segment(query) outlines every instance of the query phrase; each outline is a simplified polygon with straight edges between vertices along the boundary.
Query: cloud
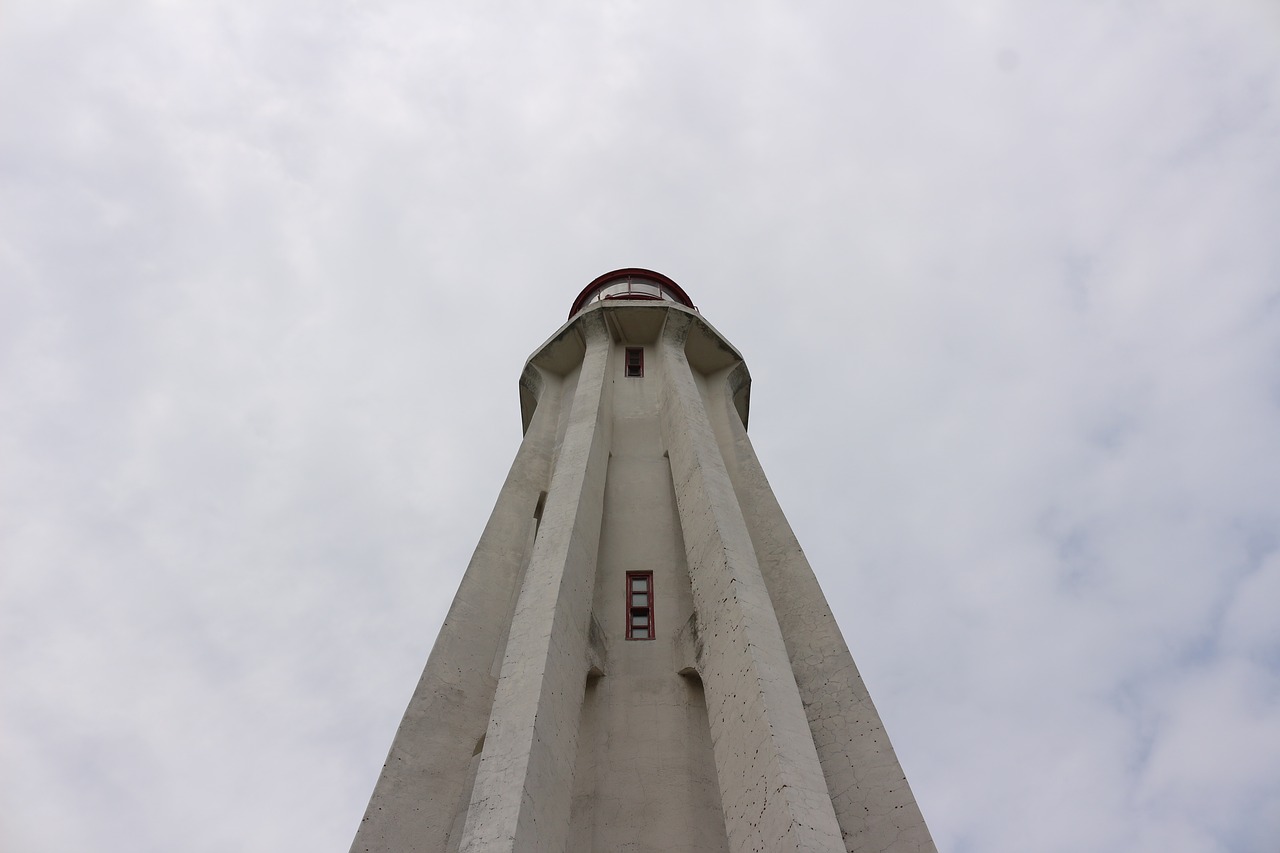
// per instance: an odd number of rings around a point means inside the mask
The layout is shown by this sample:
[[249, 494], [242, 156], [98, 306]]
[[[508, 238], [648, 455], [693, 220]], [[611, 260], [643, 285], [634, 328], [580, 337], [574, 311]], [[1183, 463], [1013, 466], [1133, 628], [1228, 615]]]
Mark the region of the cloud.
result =
[[349, 843], [393, 731], [520, 438], [515, 380], [524, 357], [559, 326], [577, 289], [604, 270], [637, 263], [670, 273], [747, 358], [753, 372], [752, 439], [854, 650], [941, 849], [1266, 851], [1280, 835], [1277, 652], [1277, 371], [1280, 73], [1273, 45], [1280, 22], [1266, 3], [1225, 4], [848, 6], [373, 4], [14, 4], [0, 30], [0, 454], [0, 561], [5, 567], [0, 609], [0, 790], [11, 805], [0, 845], [29, 851], [341, 848]]

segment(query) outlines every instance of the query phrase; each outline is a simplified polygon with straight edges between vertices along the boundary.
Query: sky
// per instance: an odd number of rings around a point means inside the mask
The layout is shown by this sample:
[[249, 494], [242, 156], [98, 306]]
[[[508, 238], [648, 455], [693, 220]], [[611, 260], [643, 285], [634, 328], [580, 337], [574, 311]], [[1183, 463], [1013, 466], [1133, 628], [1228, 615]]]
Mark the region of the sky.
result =
[[1280, 840], [1280, 7], [1269, 0], [791, 2], [527, 2], [7, 0], [0, 16], [0, 849], [37, 853], [347, 851], [417, 677], [521, 438], [517, 382], [524, 360], [563, 323], [575, 294], [603, 271], [637, 265], [672, 276], [745, 357], [753, 375], [751, 437], [866, 680], [940, 850], [952, 853], [1275, 853]]

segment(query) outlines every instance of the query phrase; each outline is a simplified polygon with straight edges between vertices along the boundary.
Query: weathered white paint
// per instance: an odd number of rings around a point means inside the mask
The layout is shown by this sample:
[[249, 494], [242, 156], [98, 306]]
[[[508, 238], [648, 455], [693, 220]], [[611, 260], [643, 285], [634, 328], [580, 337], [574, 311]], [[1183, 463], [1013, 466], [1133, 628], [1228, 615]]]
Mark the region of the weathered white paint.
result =
[[[607, 301], [584, 309], [533, 355], [520, 382], [526, 436], [396, 738], [352, 851], [480, 853], [647, 851], [731, 853], [786, 851], [932, 851], [934, 847], [887, 737], [819, 587], [764, 477], [745, 430], [750, 380], [738, 352], [695, 312], [667, 302]], [[626, 641], [625, 573], [653, 571], [655, 640]], [[623, 352], [627, 345], [646, 348], [645, 377], [623, 376]]]
[[578, 727], [588, 661], [587, 650], [611, 422], [606, 369], [611, 343], [601, 314], [584, 316], [581, 328], [587, 344], [530, 563], [517, 604], [460, 847], [462, 853], [494, 853], [563, 851], [567, 840]]
[[528, 530], [540, 495], [550, 479], [558, 413], [559, 379], [542, 377], [530, 367], [521, 383], [537, 389], [544, 402], [534, 415], [403, 718], [353, 844], [351, 853], [428, 853], [446, 850], [450, 828], [470, 797], [468, 778], [472, 755], [486, 732], [497, 679], [491, 672], [491, 661], [501, 651], [522, 567], [527, 560]]
[[696, 664], [703, 674], [725, 817], [732, 850], [842, 852], [844, 846], [774, 612], [743, 517], [684, 349], [692, 317], [679, 313], [669, 314], [660, 347], [664, 369], [663, 421], [683, 529], [702, 646]]
[[791, 668], [806, 710], [809, 725], [848, 851], [934, 851], [934, 845], [882, 723], [813, 572], [772, 491], [732, 403], [732, 395], [744, 376], [732, 369], [708, 382], [708, 409], [716, 415], [714, 421], [739, 501], [787, 648]]
[[[600, 677], [589, 679], [577, 762], [570, 851], [660, 850], [675, 853], [727, 853], [728, 849], [702, 684], [696, 674], [683, 675], [675, 654], [677, 633], [693, 616], [693, 600], [680, 523], [661, 427], [662, 363], [651, 346], [643, 380], [621, 375], [625, 345], [652, 342], [627, 340], [614, 345], [612, 451], [608, 467], [594, 602], [600, 645]], [[656, 596], [654, 640], [626, 641], [625, 575], [629, 571], [652, 571]]]

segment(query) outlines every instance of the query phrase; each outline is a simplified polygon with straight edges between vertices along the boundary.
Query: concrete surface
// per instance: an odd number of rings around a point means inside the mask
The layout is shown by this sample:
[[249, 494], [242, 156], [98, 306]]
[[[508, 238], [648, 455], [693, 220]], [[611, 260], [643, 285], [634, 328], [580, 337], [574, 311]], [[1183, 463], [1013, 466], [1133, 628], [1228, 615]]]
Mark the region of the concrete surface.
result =
[[[746, 435], [750, 377], [738, 352], [696, 312], [668, 303], [613, 301], [592, 304], [564, 326], [530, 357], [519, 383], [525, 438], [405, 716], [352, 848], [353, 853], [443, 853], [608, 852], [934, 851], [934, 846], [881, 723], [816, 580], [772, 492]], [[626, 572], [653, 571], [654, 640], [627, 640]], [[624, 347], [645, 346], [645, 376], [623, 376]]]

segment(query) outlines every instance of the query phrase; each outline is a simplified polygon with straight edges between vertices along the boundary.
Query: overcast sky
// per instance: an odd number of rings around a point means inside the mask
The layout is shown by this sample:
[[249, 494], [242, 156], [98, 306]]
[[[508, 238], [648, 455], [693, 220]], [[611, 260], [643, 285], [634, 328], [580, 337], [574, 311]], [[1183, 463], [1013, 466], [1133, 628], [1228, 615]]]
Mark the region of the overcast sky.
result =
[[940, 850], [955, 853], [1275, 853], [1280, 844], [1280, 11], [1274, 0], [1135, 2], [445, 2], [12, 0], [0, 7], [0, 850], [28, 853], [263, 853], [347, 850], [416, 679], [521, 438], [516, 378], [527, 355], [560, 326], [576, 293], [600, 272], [635, 264], [671, 275], [747, 359], [753, 375], [751, 436], [875, 698]]

